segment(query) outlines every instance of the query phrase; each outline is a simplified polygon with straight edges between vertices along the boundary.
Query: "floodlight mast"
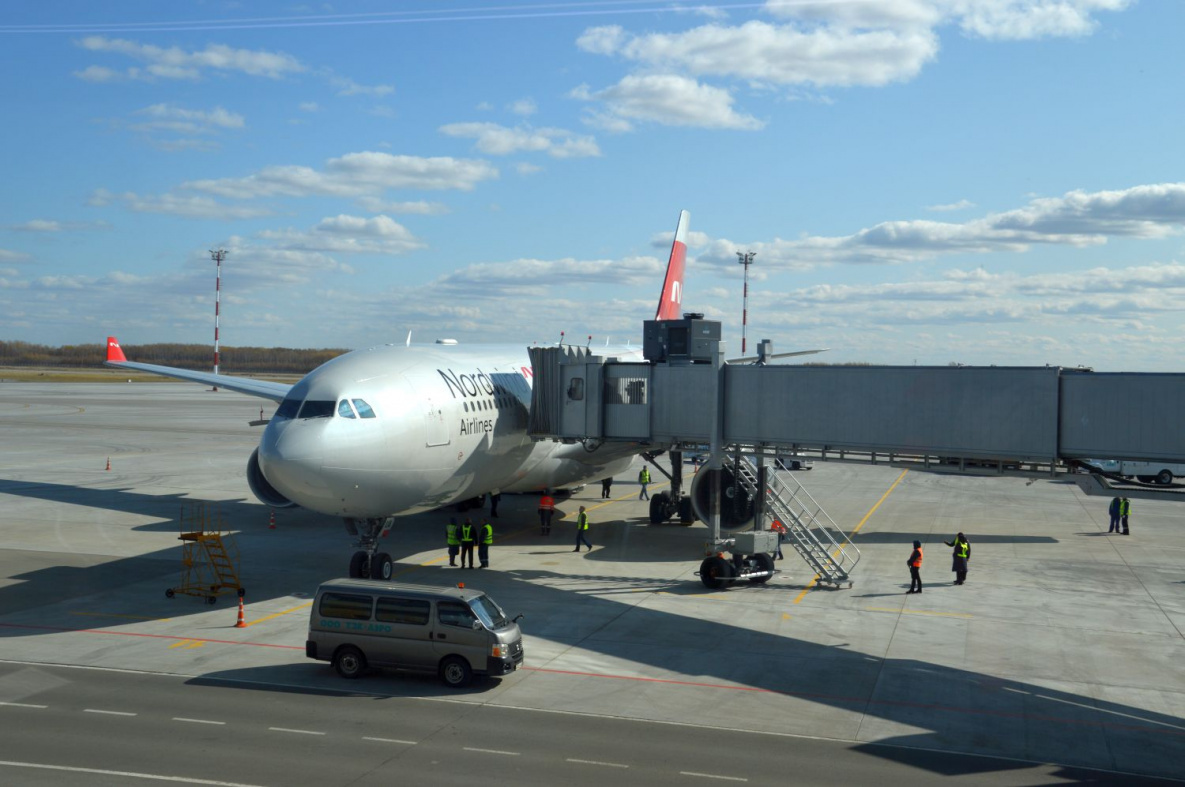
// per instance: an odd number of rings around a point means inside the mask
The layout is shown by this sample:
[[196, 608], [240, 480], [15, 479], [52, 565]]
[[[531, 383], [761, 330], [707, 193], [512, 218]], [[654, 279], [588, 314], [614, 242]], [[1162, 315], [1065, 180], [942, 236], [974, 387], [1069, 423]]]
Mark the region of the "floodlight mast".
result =
[[748, 282], [749, 267], [752, 263], [756, 253], [751, 251], [744, 253], [736, 252], [739, 264], [744, 265], [743, 315], [742, 313], [742, 336], [741, 357], [746, 354], [747, 312]]
[[[219, 336], [220, 310], [220, 289], [221, 263], [227, 253], [225, 250], [210, 250], [211, 257], [216, 263], [215, 317], [214, 338], [214, 363], [213, 370], [214, 374], [218, 374], [220, 366]], [[217, 386], [215, 385], [212, 390], [217, 391]]]

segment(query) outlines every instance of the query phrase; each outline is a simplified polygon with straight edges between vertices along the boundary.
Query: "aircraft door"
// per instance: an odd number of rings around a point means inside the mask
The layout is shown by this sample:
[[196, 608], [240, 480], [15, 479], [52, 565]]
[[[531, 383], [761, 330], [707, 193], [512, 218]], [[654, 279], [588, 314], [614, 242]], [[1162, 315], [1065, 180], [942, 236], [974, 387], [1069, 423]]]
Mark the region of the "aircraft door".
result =
[[449, 426], [444, 412], [440, 404], [429, 398], [426, 404], [425, 416], [426, 430], [426, 446], [436, 446], [446, 445], [451, 442]]

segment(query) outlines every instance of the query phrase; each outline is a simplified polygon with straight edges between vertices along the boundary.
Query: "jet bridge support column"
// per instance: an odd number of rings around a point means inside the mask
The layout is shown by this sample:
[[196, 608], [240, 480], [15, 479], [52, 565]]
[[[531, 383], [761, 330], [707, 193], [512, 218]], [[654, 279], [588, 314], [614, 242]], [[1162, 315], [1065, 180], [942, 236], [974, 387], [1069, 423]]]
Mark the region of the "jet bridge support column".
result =
[[[703, 584], [710, 589], [717, 589], [731, 585], [740, 578], [752, 584], [765, 584], [775, 573], [772, 555], [777, 546], [775, 532], [760, 530], [761, 518], [759, 514], [755, 518], [755, 530], [737, 533], [729, 539], [721, 539], [721, 512], [724, 446], [723, 441], [724, 387], [724, 363], [722, 346], [718, 341], [712, 361], [715, 381], [710, 436], [710, 454], [705, 470], [709, 473], [710, 491], [710, 519], [711, 541], [707, 544], [706, 555], [697, 572]], [[734, 478], [733, 494], [742, 490], [739, 482]], [[760, 477], [764, 480], [764, 467], [759, 469]], [[726, 552], [732, 556], [726, 558]]]

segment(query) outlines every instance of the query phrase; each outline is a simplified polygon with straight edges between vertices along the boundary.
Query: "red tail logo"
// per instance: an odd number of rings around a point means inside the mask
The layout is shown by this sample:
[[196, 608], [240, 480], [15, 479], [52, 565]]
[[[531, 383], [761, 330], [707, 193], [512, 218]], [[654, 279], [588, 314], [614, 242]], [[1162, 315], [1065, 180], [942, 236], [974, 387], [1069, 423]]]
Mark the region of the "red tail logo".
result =
[[689, 211], [683, 210], [680, 214], [671, 250], [665, 278], [656, 314], [655, 320], [669, 320], [680, 319], [682, 315], [682, 306], [683, 282], [686, 253], [686, 242], [689, 220]]
[[110, 336], [107, 339], [107, 355], [106, 360], [110, 362], [121, 362], [127, 360], [122, 350], [116, 337]]

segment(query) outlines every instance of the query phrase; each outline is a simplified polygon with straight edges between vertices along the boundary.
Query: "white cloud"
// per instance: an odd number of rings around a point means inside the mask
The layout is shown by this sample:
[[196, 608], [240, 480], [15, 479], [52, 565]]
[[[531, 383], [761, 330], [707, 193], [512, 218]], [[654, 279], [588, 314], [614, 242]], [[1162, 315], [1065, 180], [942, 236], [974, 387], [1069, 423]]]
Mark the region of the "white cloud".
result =
[[616, 56], [657, 68], [703, 76], [729, 77], [777, 85], [811, 84], [818, 86], [878, 86], [911, 78], [938, 53], [937, 37], [930, 30], [850, 30], [824, 27], [803, 31], [791, 25], [775, 25], [755, 20], [733, 27], [709, 24], [681, 33], [632, 36], [616, 28], [594, 28], [579, 38], [576, 44], [587, 51]]
[[110, 225], [102, 221], [84, 222], [36, 219], [10, 226], [9, 229], [16, 231], [38, 233], [55, 233], [98, 230], [110, 229]]
[[147, 120], [129, 126], [132, 130], [149, 132], [154, 131], [167, 131], [179, 133], [193, 134], [213, 133], [219, 130], [230, 129], [238, 130], [245, 127], [245, 120], [243, 116], [220, 107], [215, 107], [209, 111], [188, 109], [166, 103], [158, 103], [136, 111], [135, 115], [144, 116]]
[[515, 171], [521, 176], [529, 176], [543, 171], [543, 167], [525, 162], [520, 162], [515, 165]]
[[925, 209], [932, 211], [939, 212], [946, 212], [962, 210], [974, 207], [976, 204], [966, 199], [963, 199], [953, 203], [941, 204], [929, 206]]
[[512, 128], [489, 122], [450, 123], [438, 129], [447, 136], [476, 139], [475, 147], [480, 151], [492, 155], [507, 155], [519, 152], [544, 152], [556, 158], [569, 158], [599, 156], [601, 151], [593, 137], [581, 136], [567, 130], [555, 128], [530, 128], [526, 127]]
[[385, 215], [366, 218], [344, 215], [324, 218], [306, 233], [293, 230], [263, 231], [258, 237], [271, 242], [273, 248], [285, 251], [306, 251], [336, 253], [395, 255], [426, 247], [425, 243], [414, 236], [404, 227]]
[[368, 86], [360, 84], [353, 80], [345, 77], [334, 76], [329, 79], [331, 84], [338, 89], [338, 96], [346, 96], [361, 95], [378, 97], [392, 94], [395, 90], [392, 85], [381, 84]]
[[365, 210], [376, 213], [412, 214], [419, 215], [442, 215], [450, 212], [447, 206], [441, 203], [424, 201], [405, 201], [401, 202], [389, 201], [374, 197], [362, 197], [357, 200], [357, 204]]
[[523, 98], [512, 103], [508, 108], [512, 113], [524, 116], [528, 116], [536, 113], [538, 109], [536, 102], [530, 98]]
[[[235, 72], [275, 79], [307, 70], [299, 60], [289, 54], [259, 50], [237, 49], [222, 44], [210, 44], [203, 50], [186, 51], [178, 47], [165, 48], [124, 39], [115, 39], [102, 36], [89, 36], [76, 43], [88, 51], [123, 55], [146, 64], [144, 68], [129, 68], [122, 76], [131, 79], [199, 79], [204, 71]], [[96, 70], [93, 66], [75, 75], [91, 81], [109, 81], [115, 73], [105, 69]]]
[[763, 127], [764, 123], [751, 116], [739, 114], [732, 109], [733, 98], [727, 90], [702, 84], [692, 79], [675, 75], [625, 76], [617, 85], [594, 93], [588, 92], [586, 88], [577, 88], [571, 97], [604, 102], [608, 113], [593, 112], [587, 120], [594, 126], [624, 131], [632, 127], [632, 121], [647, 121], [665, 125], [725, 129], [755, 130]]
[[437, 157], [428, 158], [367, 151], [349, 154], [327, 161], [322, 171], [299, 165], [271, 166], [245, 177], [192, 181], [181, 184], [180, 189], [200, 191], [226, 198], [241, 199], [275, 196], [305, 197], [312, 196], [337, 196], [346, 197], [375, 196], [389, 189], [457, 190], [469, 191], [482, 181], [498, 177], [498, 170], [485, 161]]
[[321, 108], [317, 102], [311, 101], [301, 102], [298, 106], [299, 110], [304, 112], [313, 113], [320, 111]]
[[168, 214], [188, 218], [229, 220], [253, 218], [269, 215], [273, 212], [269, 208], [241, 205], [227, 205], [208, 197], [196, 195], [180, 195], [172, 193], [160, 195], [140, 195], [133, 192], [126, 192], [117, 195], [104, 189], [94, 191], [88, 201], [89, 206], [104, 206], [117, 200], [123, 203], [126, 208], [135, 212]]
[[[0, 261], [10, 263], [23, 262], [32, 258], [28, 254], [0, 248]], [[15, 275], [15, 271], [10, 271], [9, 275]]]
[[112, 69], [104, 67], [92, 65], [82, 70], [73, 72], [74, 76], [85, 81], [100, 83], [119, 81], [127, 77], [122, 74]]
[[918, 220], [884, 222], [851, 235], [831, 237], [811, 236], [791, 241], [779, 239], [766, 243], [738, 243], [723, 239], [712, 241], [698, 259], [723, 265], [733, 263], [735, 250], [741, 247], [757, 251], [764, 267], [803, 268], [836, 263], [897, 263], [917, 261], [951, 253], [1024, 252], [1036, 243], [1084, 246], [1104, 244], [1108, 237], [1161, 238], [1180, 233], [1185, 227], [1185, 182], [1132, 187], [1126, 190], [1092, 192], [1072, 191], [1059, 198], [1036, 198], [1023, 208], [992, 214], [960, 224]]

